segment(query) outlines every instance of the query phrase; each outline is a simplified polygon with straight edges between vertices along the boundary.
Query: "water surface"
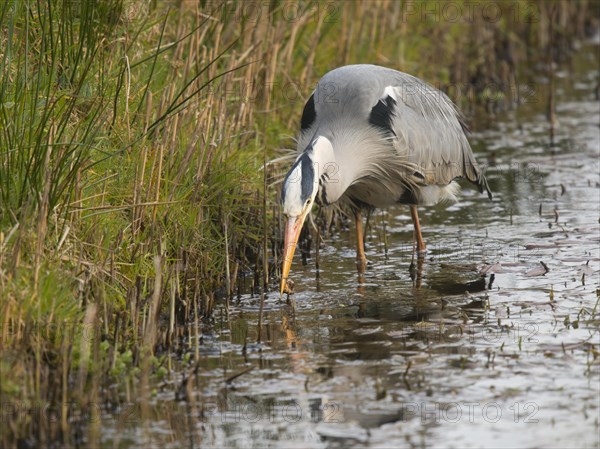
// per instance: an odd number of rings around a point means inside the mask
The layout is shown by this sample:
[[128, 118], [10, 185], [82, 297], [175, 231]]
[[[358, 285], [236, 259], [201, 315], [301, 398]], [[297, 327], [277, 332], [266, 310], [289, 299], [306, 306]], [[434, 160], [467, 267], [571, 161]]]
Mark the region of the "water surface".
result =
[[181, 360], [181, 370], [156, 389], [151, 413], [142, 420], [108, 422], [102, 438], [107, 447], [316, 447], [333, 448], [372, 447], [599, 447], [600, 259], [600, 104], [593, 94], [598, 82], [592, 51], [578, 54], [571, 70], [557, 73], [557, 127], [551, 140], [546, 115], [546, 87], [541, 81], [531, 102], [498, 118], [470, 138], [495, 194], [492, 202], [465, 184], [460, 204], [422, 210], [422, 222], [429, 251], [425, 260], [410, 270], [412, 228], [408, 208], [378, 212], [371, 221], [367, 252], [370, 264], [363, 280], [355, 272], [353, 230], [327, 237], [320, 253], [320, 271], [317, 279], [313, 258], [303, 268], [298, 257], [291, 271], [297, 288], [291, 304], [280, 303], [276, 292], [266, 298], [261, 345], [256, 343], [259, 297], [246, 295], [231, 304], [228, 321], [221, 307], [212, 326], [203, 326], [199, 369]]

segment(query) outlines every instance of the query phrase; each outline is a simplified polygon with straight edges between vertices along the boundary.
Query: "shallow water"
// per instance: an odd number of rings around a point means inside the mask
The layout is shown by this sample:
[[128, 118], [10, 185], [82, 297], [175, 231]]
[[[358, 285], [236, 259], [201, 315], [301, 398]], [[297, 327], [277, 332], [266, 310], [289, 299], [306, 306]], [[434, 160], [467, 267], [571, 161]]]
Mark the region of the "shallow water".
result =
[[228, 319], [217, 316], [214, 327], [204, 327], [198, 371], [188, 365], [157, 388], [149, 418], [104, 422], [101, 439], [106, 447], [394, 447], [599, 447], [600, 350], [600, 164], [600, 104], [593, 95], [599, 76], [593, 68], [594, 51], [582, 51], [574, 60], [572, 70], [557, 73], [557, 115], [559, 123], [551, 146], [542, 83], [535, 100], [498, 119], [470, 138], [482, 164], [487, 166], [487, 175], [494, 194], [493, 202], [466, 185], [459, 204], [421, 211], [428, 251], [425, 261], [410, 272], [412, 227], [407, 209], [388, 210], [373, 217], [366, 253], [370, 264], [363, 280], [355, 272], [353, 230], [327, 237], [321, 250], [319, 278], [312, 259], [303, 268], [298, 257], [291, 270], [296, 286], [292, 304], [281, 304], [276, 293], [267, 295], [261, 344], [256, 344], [259, 298], [246, 295], [231, 305]]

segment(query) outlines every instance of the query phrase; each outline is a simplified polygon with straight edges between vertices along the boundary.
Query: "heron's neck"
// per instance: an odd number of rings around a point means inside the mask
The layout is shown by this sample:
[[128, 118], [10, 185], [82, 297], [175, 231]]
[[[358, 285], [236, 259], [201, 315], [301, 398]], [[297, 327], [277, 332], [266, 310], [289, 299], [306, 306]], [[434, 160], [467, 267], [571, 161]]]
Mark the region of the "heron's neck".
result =
[[339, 200], [351, 183], [355, 175], [353, 172], [351, 161], [346, 161], [343, 152], [336, 148], [333, 139], [320, 136], [314, 142], [311, 157], [319, 177], [320, 183], [320, 199], [327, 204], [331, 204]]

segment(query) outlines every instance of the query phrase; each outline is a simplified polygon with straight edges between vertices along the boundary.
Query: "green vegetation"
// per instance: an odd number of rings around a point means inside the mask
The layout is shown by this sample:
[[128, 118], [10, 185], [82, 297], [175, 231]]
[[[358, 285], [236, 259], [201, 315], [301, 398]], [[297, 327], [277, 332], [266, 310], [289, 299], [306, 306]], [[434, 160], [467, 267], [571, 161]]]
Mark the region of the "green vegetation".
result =
[[[418, 4], [435, 13], [427, 16], [407, 10], [398, 2], [173, 2], [8, 0], [0, 4], [0, 397], [2, 404], [14, 404], [20, 412], [2, 414], [0, 445], [7, 448], [32, 437], [39, 445], [52, 441], [71, 442], [71, 423], [65, 411], [56, 423], [23, 412], [43, 403], [124, 401], [151, 392], [153, 379], [162, 379], [170, 368], [170, 358], [162, 358], [157, 348], [176, 348], [187, 353], [217, 301], [231, 297], [239, 289], [261, 290], [276, 278], [278, 252], [281, 245], [275, 182], [282, 168], [262, 169], [264, 162], [278, 155], [279, 148], [290, 147], [305, 99], [321, 74], [339, 65], [361, 62], [382, 64], [410, 72], [448, 90], [461, 103], [511, 107], [518, 103], [517, 74], [532, 61], [567, 57], [571, 43], [590, 22], [588, 3], [501, 2], [499, 20], [483, 20], [480, 13], [473, 20], [447, 21], [437, 1]], [[457, 95], [457, 86], [469, 84], [468, 95]], [[492, 81], [503, 101], [489, 95]], [[101, 390], [112, 383], [119, 387], [109, 393]]]

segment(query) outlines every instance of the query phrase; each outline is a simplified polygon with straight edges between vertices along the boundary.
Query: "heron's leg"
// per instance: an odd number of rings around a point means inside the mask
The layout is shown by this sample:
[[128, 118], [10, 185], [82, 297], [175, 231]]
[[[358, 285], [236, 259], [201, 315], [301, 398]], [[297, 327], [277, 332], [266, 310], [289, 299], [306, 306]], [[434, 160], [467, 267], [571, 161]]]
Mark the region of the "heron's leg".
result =
[[417, 208], [416, 206], [412, 205], [410, 207], [412, 220], [414, 225], [414, 233], [417, 244], [417, 251], [419, 255], [425, 253], [426, 249], [425, 244], [422, 237]]
[[362, 216], [360, 211], [357, 211], [354, 213], [355, 217], [356, 230], [357, 240], [357, 270], [362, 274], [365, 270], [367, 262], [364, 249], [364, 234], [362, 222]]
[[414, 255], [413, 253], [413, 259], [410, 264], [409, 271], [410, 277], [413, 282], [413, 287], [417, 288], [417, 289], [421, 288], [422, 284], [422, 278], [424, 261], [424, 257], [418, 256], [415, 264]]

